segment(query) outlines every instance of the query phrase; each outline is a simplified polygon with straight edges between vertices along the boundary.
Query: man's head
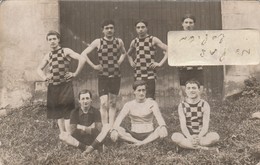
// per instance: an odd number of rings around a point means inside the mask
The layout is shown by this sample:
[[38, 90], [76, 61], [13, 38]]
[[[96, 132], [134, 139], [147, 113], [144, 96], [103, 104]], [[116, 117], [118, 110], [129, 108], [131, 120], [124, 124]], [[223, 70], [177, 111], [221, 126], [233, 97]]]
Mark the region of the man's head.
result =
[[81, 91], [80, 91], [78, 95], [79, 102], [82, 110], [88, 110], [90, 108], [92, 101], [92, 94], [89, 90], [85, 89]]
[[106, 20], [102, 23], [101, 28], [102, 26], [102, 31], [105, 37], [110, 38], [114, 36], [114, 33], [115, 29], [114, 31], [115, 25], [115, 24], [113, 20]]
[[46, 39], [50, 45], [51, 48], [55, 48], [59, 46], [60, 38], [60, 34], [57, 32], [52, 30], [48, 32], [46, 36]]
[[143, 20], [140, 20], [136, 22], [135, 25], [136, 31], [139, 37], [145, 37], [146, 36], [148, 32], [148, 28], [146, 27], [148, 27], [148, 23], [147, 22]]
[[185, 90], [187, 97], [191, 99], [195, 99], [199, 97], [200, 97], [200, 84], [197, 80], [191, 79], [193, 80], [188, 80], [185, 84]]
[[184, 15], [181, 21], [182, 21], [182, 24], [183, 30], [194, 30], [196, 20], [194, 16], [190, 14], [185, 14], [187, 15]]
[[146, 96], [146, 89], [147, 85], [145, 81], [141, 80], [138, 80], [134, 82], [132, 86], [133, 88], [135, 97], [137, 101], [141, 101], [145, 100]]

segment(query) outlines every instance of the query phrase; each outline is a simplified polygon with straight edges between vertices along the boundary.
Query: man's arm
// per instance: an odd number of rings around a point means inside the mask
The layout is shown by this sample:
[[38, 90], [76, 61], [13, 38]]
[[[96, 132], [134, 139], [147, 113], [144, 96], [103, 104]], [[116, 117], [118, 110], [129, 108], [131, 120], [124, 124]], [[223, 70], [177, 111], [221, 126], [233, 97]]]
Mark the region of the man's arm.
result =
[[76, 71], [74, 73], [70, 72], [66, 73], [65, 77], [67, 78], [65, 79], [70, 79], [77, 76], [79, 74], [83, 67], [85, 63], [85, 59], [84, 57], [79, 55], [79, 54], [68, 48], [64, 48], [64, 52], [66, 56], [70, 56], [72, 58], [76, 60], [78, 60], [78, 65]]
[[186, 119], [184, 114], [183, 109], [181, 104], [179, 104], [178, 109], [179, 119], [182, 132], [188, 139], [192, 139], [192, 138], [191, 134], [190, 134], [186, 124]]
[[87, 63], [94, 69], [100, 71], [103, 69], [101, 65], [99, 64], [100, 65], [96, 65], [88, 58], [90, 57], [88, 57], [91, 52], [95, 49], [98, 49], [100, 41], [101, 40], [97, 39], [93, 41], [93, 42], [80, 54], [85, 57]]
[[153, 106], [152, 104], [150, 108], [151, 108], [156, 119], [159, 125], [160, 131], [160, 137], [162, 138], [167, 136], [168, 134], [166, 127], [166, 124], [163, 118], [157, 103], [156, 104], [155, 100]]
[[161, 126], [166, 126], [166, 124], [162, 116], [157, 103], [154, 101], [154, 105], [153, 103], [150, 108], [152, 110], [155, 117], [160, 127]]
[[134, 44], [134, 40], [133, 40], [130, 45], [129, 49], [127, 53], [128, 60], [130, 64], [134, 69], [136, 65], [137, 64], [135, 64], [132, 56], [135, 51]]
[[166, 61], [168, 57], [167, 49], [168, 49], [166, 44], [164, 44], [161, 40], [156, 37], [153, 37], [153, 45], [160, 48], [163, 52], [164, 53], [164, 57], [162, 59], [159, 63], [155, 62], [150, 66], [150, 67], [154, 69], [154, 68], [159, 67], [161, 67]]
[[128, 108], [127, 103], [126, 103], [123, 108], [120, 112], [115, 121], [113, 126], [111, 130], [110, 136], [112, 140], [113, 141], [115, 142], [118, 138], [119, 132], [118, 134], [118, 130], [119, 128], [121, 123], [126, 116], [129, 112], [130, 109]]
[[48, 62], [47, 57], [48, 59], [48, 54], [46, 54], [43, 59], [40, 63], [37, 69], [38, 76], [39, 75], [44, 81], [48, 81], [48, 77], [45, 75], [44, 71], [43, 71], [46, 66], [47, 66]]
[[209, 126], [210, 114], [210, 107], [208, 103], [206, 102], [204, 102], [204, 106], [203, 109], [204, 107], [203, 120], [203, 125], [200, 132], [198, 136], [200, 138], [204, 136], [208, 131]]
[[128, 103], [126, 103], [123, 108], [120, 112], [115, 121], [112, 129], [113, 129], [117, 130], [120, 126], [120, 125], [123, 120], [128, 114], [130, 110], [127, 104]]
[[94, 133], [92, 132], [96, 130], [100, 131], [102, 127], [102, 126], [101, 122], [100, 124], [98, 123], [94, 123], [89, 126], [86, 126], [78, 124], [77, 125], [77, 129], [81, 130], [83, 133], [91, 134]]
[[119, 47], [121, 55], [118, 61], [118, 64], [121, 65], [121, 64], [125, 58], [126, 56], [126, 52], [123, 41], [120, 39], [119, 38], [119, 43], [120, 47]]

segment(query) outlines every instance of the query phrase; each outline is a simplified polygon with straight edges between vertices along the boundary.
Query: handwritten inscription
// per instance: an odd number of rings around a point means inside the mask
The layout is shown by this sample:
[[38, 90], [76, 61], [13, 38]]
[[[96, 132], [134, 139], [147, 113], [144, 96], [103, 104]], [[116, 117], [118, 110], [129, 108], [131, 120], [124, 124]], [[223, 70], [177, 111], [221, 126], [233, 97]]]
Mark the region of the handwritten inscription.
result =
[[168, 33], [168, 52], [169, 56], [168, 61], [170, 66], [202, 65], [240, 65], [259, 64], [259, 55], [260, 41], [259, 32], [256, 30], [213, 30], [211, 31], [172, 31]]

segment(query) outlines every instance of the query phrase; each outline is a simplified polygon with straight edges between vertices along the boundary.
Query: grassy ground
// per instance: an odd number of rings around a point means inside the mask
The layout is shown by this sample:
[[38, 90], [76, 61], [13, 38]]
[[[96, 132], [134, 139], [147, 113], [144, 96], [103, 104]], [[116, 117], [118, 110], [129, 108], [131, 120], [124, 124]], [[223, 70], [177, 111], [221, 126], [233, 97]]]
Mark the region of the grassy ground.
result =
[[230, 165], [250, 165], [255, 164], [260, 161], [260, 120], [251, 120], [249, 115], [259, 110], [260, 102], [260, 97], [254, 98], [241, 98], [238, 100], [219, 102], [213, 100], [209, 101], [211, 108], [211, 115], [210, 130], [218, 132], [221, 138], [219, 143], [215, 147], [219, 148], [219, 153], [214, 150], [206, 151], [195, 150], [197, 151], [179, 149], [171, 142], [170, 137], [173, 132], [180, 130], [177, 112], [177, 107], [173, 107], [172, 109], [162, 108], [162, 112], [168, 126], [169, 137], [141, 147], [132, 147], [123, 142], [108, 144], [105, 152], [101, 153], [93, 153], [84, 158], [78, 149], [67, 145], [58, 140], [58, 128], [52, 121], [46, 120], [45, 111], [46, 107], [39, 105], [32, 105], [11, 111], [14, 112], [6, 117], [0, 119], [0, 140], [2, 144], [0, 147], [0, 164], [20, 165], [29, 164], [33, 165], [44, 164], [52, 165], [53, 164], [69, 164], [73, 165], [78, 164], [109, 164], [113, 165], [118, 164], [160, 164], [165, 165], [169, 164], [180, 165], [189, 165], [191, 164], [198, 165], [202, 164], [207, 165], [223, 164]]

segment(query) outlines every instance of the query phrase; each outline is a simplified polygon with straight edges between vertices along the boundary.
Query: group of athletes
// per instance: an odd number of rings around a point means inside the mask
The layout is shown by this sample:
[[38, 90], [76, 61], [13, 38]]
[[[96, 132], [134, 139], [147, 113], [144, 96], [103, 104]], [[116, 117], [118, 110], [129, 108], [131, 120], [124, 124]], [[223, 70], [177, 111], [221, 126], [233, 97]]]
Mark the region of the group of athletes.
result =
[[[62, 48], [59, 43], [60, 41], [60, 34], [55, 31], [51, 31], [46, 35], [46, 39], [50, 45], [51, 51], [45, 55], [37, 70], [38, 74], [48, 83], [47, 100], [47, 119], [57, 119], [60, 132], [59, 137], [61, 140], [80, 149], [86, 154], [100, 148], [106, 138], [111, 138], [114, 142], [120, 139], [127, 141], [137, 146], [144, 145], [157, 139], [168, 136], [167, 125], [162, 116], [158, 105], [155, 99], [156, 73], [156, 69], [164, 64], [167, 59], [167, 45], [156, 37], [148, 34], [148, 23], [142, 20], [135, 22], [135, 28], [138, 36], [131, 42], [129, 50], [126, 51], [122, 39], [114, 37], [115, 25], [112, 20], [107, 20], [102, 23], [101, 28], [104, 35], [102, 38], [95, 39], [80, 55], [69, 48]], [[178, 111], [181, 129], [181, 133], [173, 133], [171, 137], [172, 141], [181, 147], [192, 149], [210, 149], [207, 147], [219, 141], [219, 135], [215, 132], [208, 132], [210, 117], [210, 107], [208, 103], [200, 97], [201, 90], [203, 83], [203, 68], [188, 66], [179, 68], [182, 100], [178, 107]], [[86, 89], [79, 92], [78, 96], [79, 108], [75, 107], [72, 81], [81, 71], [85, 64], [89, 64], [93, 69], [98, 71], [98, 94], [100, 98], [100, 111], [92, 106], [92, 93]], [[127, 57], [130, 64], [134, 69], [134, 82], [132, 86], [135, 98], [125, 104], [117, 116], [116, 103], [116, 99], [119, 92], [121, 80], [120, 66], [125, 58]], [[182, 22], [183, 30], [193, 30], [196, 21], [194, 16], [188, 14], [183, 17]], [[120, 125], [127, 115], [130, 119], [131, 125], [131, 129], [124, 128]], [[89, 57], [92, 51], [96, 51], [99, 63], [95, 65]], [[70, 64], [72, 59], [78, 60], [78, 64], [75, 72], [70, 72]], [[156, 49], [161, 49], [164, 55], [159, 62], [155, 61]], [[158, 124], [157, 128], [154, 127], [153, 120], [155, 118]], [[46, 66], [50, 72], [45, 72]]]

